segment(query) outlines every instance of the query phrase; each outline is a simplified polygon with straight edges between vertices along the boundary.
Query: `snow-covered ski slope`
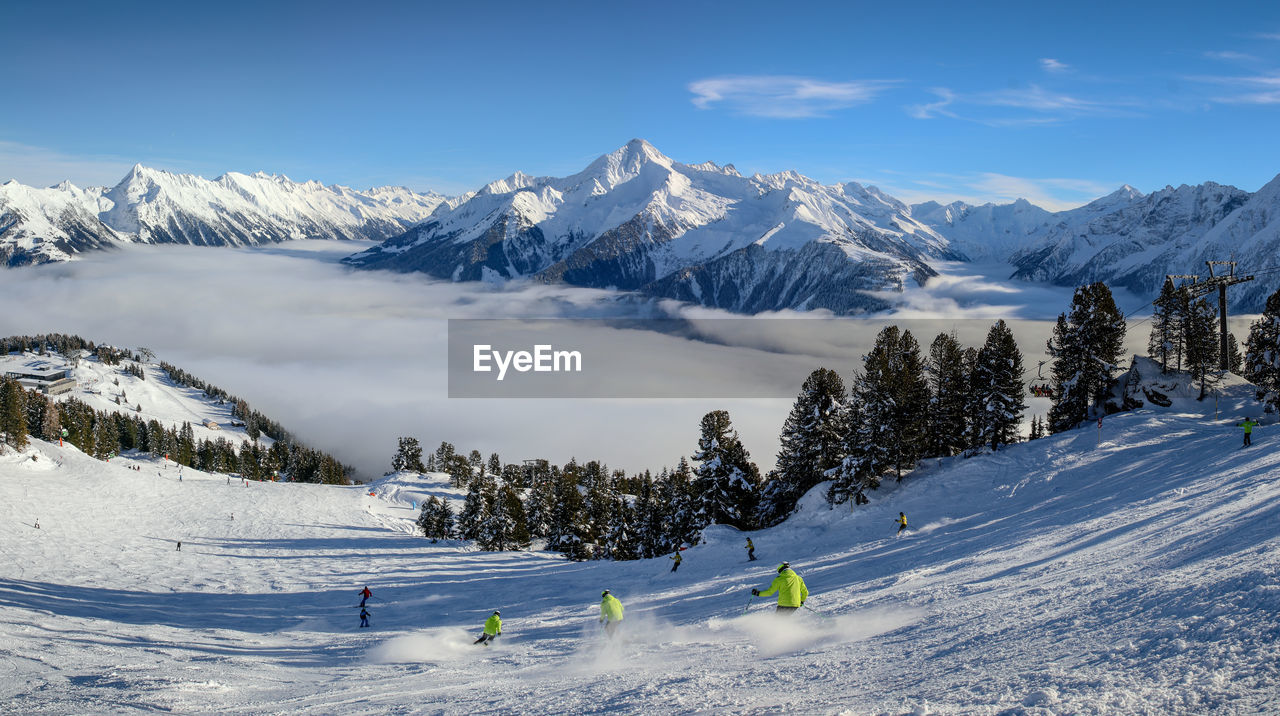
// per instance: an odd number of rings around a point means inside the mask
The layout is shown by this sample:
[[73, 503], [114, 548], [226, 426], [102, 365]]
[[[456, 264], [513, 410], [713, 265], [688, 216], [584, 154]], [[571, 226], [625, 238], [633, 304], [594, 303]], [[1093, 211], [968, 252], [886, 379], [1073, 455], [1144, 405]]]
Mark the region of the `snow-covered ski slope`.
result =
[[[371, 486], [349, 487], [241, 482], [185, 470], [183, 480], [144, 457], [124, 456], [106, 464], [46, 442], [0, 457], [0, 713], [30, 714], [170, 712], [240, 714], [527, 713], [703, 713], [1186, 714], [1280, 713], [1280, 432], [1273, 424], [1258, 428], [1251, 448], [1241, 449], [1240, 417], [1258, 414], [1239, 385], [1226, 391], [1214, 421], [1212, 401], [1111, 416], [1103, 424], [971, 459], [931, 462], [905, 482], [874, 493], [867, 507], [828, 511], [816, 489], [786, 524], [752, 534], [760, 561], [747, 563], [742, 533], [715, 526], [672, 575], [669, 560], [573, 563], [546, 552], [482, 553], [456, 542], [434, 544], [412, 534], [410, 500], [451, 492], [440, 476], [395, 475]], [[748, 589], [765, 586], [785, 558], [808, 582], [812, 611], [779, 620]], [[608, 643], [595, 622], [602, 588], [610, 588], [627, 607], [620, 640]], [[470, 644], [493, 608], [503, 612], [504, 633], [490, 649]], [[371, 629], [358, 629], [357, 590], [373, 589]], [[905, 511], [913, 529], [895, 539], [893, 518]]]
[[[183, 423], [191, 423], [195, 440], [223, 438], [237, 445], [250, 439], [242, 426], [232, 426], [232, 404], [211, 398], [201, 390], [177, 384], [156, 362], [140, 364], [146, 378], [139, 378], [124, 372], [129, 360], [113, 366], [104, 363], [95, 357], [85, 357], [73, 369], [60, 357], [17, 352], [6, 355], [0, 354], [0, 376], [7, 372], [46, 368], [67, 369], [77, 384], [72, 391], [53, 397], [58, 401], [73, 397], [100, 411], [121, 413], [147, 421], [156, 420], [166, 427], [180, 428]], [[267, 447], [275, 441], [261, 434], [258, 442]], [[215, 429], [206, 426], [204, 420], [211, 420], [219, 426]]]

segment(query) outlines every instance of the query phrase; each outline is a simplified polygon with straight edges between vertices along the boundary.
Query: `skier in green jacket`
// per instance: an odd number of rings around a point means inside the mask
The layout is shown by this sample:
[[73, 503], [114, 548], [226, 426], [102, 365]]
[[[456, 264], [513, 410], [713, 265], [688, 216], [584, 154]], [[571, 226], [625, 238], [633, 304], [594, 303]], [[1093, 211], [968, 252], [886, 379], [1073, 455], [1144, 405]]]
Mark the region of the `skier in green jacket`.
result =
[[777, 575], [771, 584], [770, 588], [762, 592], [756, 589], [751, 590], [752, 596], [772, 596], [775, 592], [778, 594], [776, 612], [784, 614], [792, 612], [803, 606], [809, 592], [802, 578], [790, 568], [789, 563], [785, 562], [778, 566]]
[[1260, 424], [1251, 418], [1247, 418], [1241, 423], [1237, 424], [1238, 427], [1244, 427], [1244, 433], [1243, 446], [1250, 446], [1252, 429]]
[[495, 610], [491, 616], [485, 622], [482, 635], [473, 644], [483, 644], [487, 647], [501, 632], [502, 623], [500, 617], [500, 611]]
[[620, 622], [623, 618], [623, 606], [619, 600], [611, 594], [609, 590], [605, 589], [602, 593], [600, 622], [604, 624], [606, 633], [612, 638]]

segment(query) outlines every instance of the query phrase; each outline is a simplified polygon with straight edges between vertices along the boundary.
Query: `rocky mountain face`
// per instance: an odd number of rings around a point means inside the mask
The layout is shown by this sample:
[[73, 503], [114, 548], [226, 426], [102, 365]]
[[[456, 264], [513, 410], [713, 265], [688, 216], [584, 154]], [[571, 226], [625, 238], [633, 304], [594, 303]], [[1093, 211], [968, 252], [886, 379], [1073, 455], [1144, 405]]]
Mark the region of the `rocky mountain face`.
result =
[[624, 289], [742, 312], [824, 308], [843, 314], [883, 308], [886, 304], [872, 292], [901, 287], [906, 280], [921, 281], [934, 274], [930, 259], [961, 258], [941, 235], [912, 217], [910, 207], [872, 188], [853, 183], [826, 186], [794, 172], [744, 177], [731, 165], [675, 163], [644, 140], [634, 140], [569, 177], [555, 178], [518, 174], [490, 184], [455, 206], [443, 207], [416, 228], [345, 261], [359, 268], [417, 271], [452, 280], [500, 280], [523, 278], [591, 287]]
[[307, 238], [385, 240], [428, 216], [446, 197], [391, 187], [361, 191], [257, 173], [252, 175], [229, 173], [215, 180], [145, 168], [138, 165], [115, 187], [80, 188], [66, 182], [51, 188], [31, 188], [13, 181], [0, 185], [0, 264], [16, 266], [66, 260], [82, 252], [133, 243], [171, 243], [218, 246], [244, 246]]

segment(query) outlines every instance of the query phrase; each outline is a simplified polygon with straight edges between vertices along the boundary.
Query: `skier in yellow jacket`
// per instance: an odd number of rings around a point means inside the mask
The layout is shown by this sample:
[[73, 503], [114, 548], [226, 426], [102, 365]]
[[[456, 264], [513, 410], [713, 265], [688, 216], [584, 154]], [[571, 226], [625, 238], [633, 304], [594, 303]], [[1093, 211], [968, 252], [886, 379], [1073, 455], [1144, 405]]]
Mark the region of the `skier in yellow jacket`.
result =
[[809, 593], [803, 579], [790, 568], [789, 563], [785, 562], [778, 566], [777, 575], [771, 584], [770, 588], [762, 592], [756, 589], [751, 590], [752, 596], [771, 596], [776, 592], [778, 596], [776, 612], [785, 614], [792, 612], [803, 606]]
[[495, 610], [491, 616], [485, 621], [483, 634], [473, 644], [483, 644], [487, 647], [501, 632], [502, 623], [500, 617], [500, 611]]
[[898, 529], [894, 536], [900, 535], [907, 527], [907, 519], [904, 513], [900, 511], [899, 516], [894, 523], [899, 525]]
[[607, 589], [602, 592], [600, 621], [605, 625], [605, 630], [608, 635], [612, 637], [623, 617], [623, 606], [619, 600], [615, 597]]

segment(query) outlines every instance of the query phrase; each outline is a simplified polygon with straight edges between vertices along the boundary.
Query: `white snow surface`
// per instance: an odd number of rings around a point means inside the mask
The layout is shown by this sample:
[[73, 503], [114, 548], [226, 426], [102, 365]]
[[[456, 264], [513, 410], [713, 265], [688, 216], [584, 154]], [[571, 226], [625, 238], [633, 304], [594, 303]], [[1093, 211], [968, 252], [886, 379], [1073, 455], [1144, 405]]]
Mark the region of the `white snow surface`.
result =
[[[899, 484], [887, 483], [865, 508], [828, 510], [818, 488], [782, 526], [751, 533], [761, 561], [747, 563], [742, 532], [714, 526], [673, 575], [668, 560], [574, 563], [548, 552], [483, 553], [460, 541], [433, 543], [413, 534], [411, 502], [430, 494], [461, 496], [437, 474], [396, 473], [363, 488], [242, 482], [187, 470], [181, 482], [146, 456], [125, 455], [107, 464], [42, 441], [0, 459], [0, 711], [25, 714], [177, 712], [239, 714], [546, 713], [1152, 714], [1275, 713], [1280, 709], [1280, 535], [1280, 437], [1271, 423], [1255, 430], [1253, 447], [1242, 450], [1236, 421], [1258, 413], [1247, 386], [1235, 380], [1216, 403], [1194, 401], [1185, 385], [1173, 391], [1174, 407], [1109, 416], [1102, 424], [968, 459], [931, 461]], [[766, 586], [783, 559], [808, 581], [811, 608], [781, 620], [748, 589]], [[619, 639], [608, 642], [598, 629], [598, 596], [608, 587], [627, 609]], [[503, 634], [491, 649], [470, 644], [493, 609], [503, 610]], [[373, 590], [371, 629], [358, 628], [358, 589]], [[896, 539], [893, 518], [905, 511], [912, 530]]]
[[[232, 404], [208, 397], [202, 390], [176, 384], [156, 362], [139, 362], [146, 377], [142, 379], [124, 372], [127, 360], [115, 366], [108, 365], [91, 356], [81, 359], [73, 369], [61, 357], [14, 353], [0, 356], [0, 374], [34, 368], [68, 369], [77, 386], [72, 391], [52, 397], [56, 402], [75, 397], [96, 410], [120, 413], [147, 421], [156, 420], [166, 427], [180, 428], [185, 423], [191, 423], [195, 440], [224, 438], [237, 446], [250, 440], [244, 428], [232, 426]], [[261, 434], [257, 440], [264, 446], [269, 446], [275, 441]], [[209, 419], [219, 426], [212, 430], [203, 423]]]

